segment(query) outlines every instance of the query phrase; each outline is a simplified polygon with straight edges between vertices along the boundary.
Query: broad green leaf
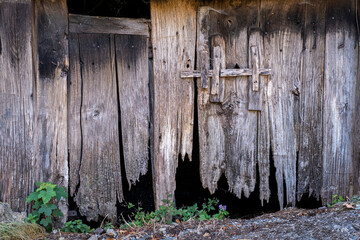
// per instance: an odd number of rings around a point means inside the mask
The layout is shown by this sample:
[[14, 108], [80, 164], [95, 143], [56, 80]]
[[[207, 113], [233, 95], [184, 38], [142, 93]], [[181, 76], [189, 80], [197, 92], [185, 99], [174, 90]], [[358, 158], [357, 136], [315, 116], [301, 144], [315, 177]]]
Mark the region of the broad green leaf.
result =
[[68, 194], [66, 193], [66, 189], [63, 187], [56, 187], [55, 189], [56, 195], [55, 197], [58, 201], [62, 198], [60, 197], [68, 198]]
[[60, 209], [55, 209], [53, 212], [53, 216], [56, 217], [63, 216], [63, 214]]
[[32, 201], [34, 201], [38, 200], [39, 196], [38, 197], [39, 193], [38, 192], [34, 192], [32, 193], [28, 196], [26, 200], [28, 204], [29, 203]]
[[41, 207], [42, 203], [39, 201], [35, 201], [34, 206], [33, 204], [33, 209], [37, 210], [38, 209]]
[[42, 191], [40, 192], [38, 197], [41, 198], [42, 198], [42, 199], [45, 205], [46, 204], [51, 200], [51, 198], [56, 196], [56, 192], [52, 189], [48, 189], [47, 191]]
[[51, 222], [51, 217], [45, 217], [47, 218], [43, 218], [40, 222], [40, 224], [44, 226], [45, 227], [49, 226], [50, 223], [51, 225], [52, 220]]
[[39, 210], [39, 213], [43, 213], [47, 216], [51, 216], [52, 212], [52, 210], [57, 209], [57, 207], [53, 204], [44, 204], [44, 206], [43, 204]]

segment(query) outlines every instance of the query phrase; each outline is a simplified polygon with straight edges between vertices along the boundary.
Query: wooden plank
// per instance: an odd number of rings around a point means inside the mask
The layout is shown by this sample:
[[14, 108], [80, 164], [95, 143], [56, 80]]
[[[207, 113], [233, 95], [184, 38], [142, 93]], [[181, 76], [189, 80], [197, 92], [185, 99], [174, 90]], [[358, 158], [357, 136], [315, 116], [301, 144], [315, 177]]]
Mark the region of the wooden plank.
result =
[[112, 17], [84, 16], [86, 15], [69, 14], [69, 31], [72, 33], [93, 33], [116, 34], [139, 35], [149, 36], [149, 25], [150, 21], [145, 19], [118, 18]]
[[149, 150], [149, 120], [150, 116], [149, 87], [148, 45], [148, 38], [144, 36], [117, 35], [115, 37], [116, 58], [117, 74], [118, 80], [121, 117], [122, 138], [126, 176], [130, 186], [138, 181], [140, 176], [145, 174], [148, 170]]
[[358, 43], [355, 34], [350, 34], [356, 32], [355, 11], [352, 1], [327, 1], [328, 5], [326, 15], [326, 31], [325, 52], [324, 95], [323, 110], [324, 108], [323, 121], [323, 178], [321, 191], [323, 203], [327, 203], [331, 202], [333, 194], [337, 194], [343, 196], [351, 196], [353, 185], [353, 161], [359, 161], [353, 159], [354, 135], [353, 131], [355, 122], [355, 104], [357, 64], [356, 59], [358, 59]]
[[302, 67], [301, 84], [299, 87], [300, 100], [299, 104], [300, 126], [300, 132], [297, 181], [297, 200], [300, 201], [303, 195], [307, 193], [309, 195], [319, 199], [321, 194], [322, 170], [322, 155], [323, 143], [322, 139], [323, 135], [322, 121], [323, 115], [323, 86], [325, 50], [325, 22], [326, 0], [311, 0], [305, 5], [306, 12], [304, 26], [304, 48], [302, 54]]
[[[259, 176], [259, 183], [260, 199], [262, 206], [265, 202], [269, 202], [270, 196], [271, 194], [269, 181], [270, 175], [270, 126], [269, 109], [268, 105], [269, 102], [267, 94], [268, 90], [268, 82], [271, 81], [271, 76], [265, 76], [259, 75], [259, 91], [257, 92], [252, 91], [251, 82], [249, 84], [249, 109], [260, 110], [262, 111], [257, 113], [257, 161]], [[260, 58], [259, 59], [259, 66], [268, 66], [269, 63], [265, 61], [264, 57], [264, 40], [261, 29], [257, 28], [253, 28], [249, 33], [249, 46], [253, 46], [256, 44]], [[256, 96], [256, 101], [253, 100]], [[260, 19], [257, 21], [260, 22]], [[252, 104], [254, 103], [258, 105]]]
[[252, 76], [250, 76], [249, 81], [249, 103], [248, 110], [255, 111], [260, 111], [262, 110], [262, 106], [261, 99], [262, 95], [259, 90], [260, 82], [259, 68], [260, 66], [260, 57], [258, 48], [259, 42], [262, 42], [258, 36], [255, 42], [253, 39], [256, 37], [252, 37], [254, 38], [249, 38], [249, 47], [250, 45], [249, 54], [249, 65], [252, 66]]
[[200, 70], [201, 78], [201, 87], [206, 89], [208, 86], [208, 82], [209, 74], [208, 74], [210, 66], [209, 61], [209, 52], [204, 50], [202, 51], [200, 51], [201, 66]]
[[118, 108], [117, 91], [115, 67], [115, 61], [111, 45], [114, 41], [109, 35], [93, 34], [81, 34], [79, 37], [79, 57], [82, 63], [81, 68], [81, 90], [82, 96], [80, 110], [81, 118], [80, 122], [81, 132], [81, 157], [80, 162], [78, 191], [76, 193], [75, 200], [79, 208], [80, 214], [87, 217], [88, 220], [98, 220], [99, 216], [106, 216], [112, 220], [116, 220], [116, 206], [117, 200], [122, 201], [123, 197], [120, 161], [120, 156], [118, 118]]
[[223, 38], [219, 35], [216, 35], [211, 38], [211, 43], [213, 66], [213, 76], [211, 80], [210, 95], [210, 101], [213, 102], [223, 102], [224, 100], [225, 84], [225, 79], [220, 77], [220, 73], [221, 69], [225, 69], [226, 68], [225, 63], [225, 43]]
[[[249, 197], [251, 192], [255, 190], [256, 176], [257, 146], [257, 113], [248, 111], [248, 77], [237, 77], [230, 80], [226, 80], [225, 85], [224, 101], [220, 104], [210, 103], [209, 90], [198, 89], [199, 134], [200, 148], [200, 174], [203, 187], [208, 188], [210, 193], [214, 193], [217, 188], [217, 183], [223, 173], [225, 175], [229, 185], [229, 190], [241, 199], [242, 196]], [[241, 3], [242, 8], [238, 8], [234, 11], [232, 6], [228, 0], [223, 2], [211, 3], [209, 7], [200, 8], [200, 16], [198, 20], [198, 49], [209, 44], [207, 39], [212, 39], [209, 37], [219, 35], [224, 38], [225, 46], [226, 69], [239, 68], [244, 68], [249, 69], [248, 62], [248, 26], [252, 27], [253, 17], [258, 15], [258, 8], [257, 3], [248, 1]]]
[[78, 186], [80, 182], [80, 170], [82, 155], [82, 137], [81, 118], [82, 96], [82, 89], [81, 70], [79, 42], [78, 34], [70, 33], [69, 36], [69, 61], [70, 69], [68, 83], [68, 138], [69, 160], [69, 184], [70, 196], [75, 197], [76, 192]]
[[34, 112], [34, 99], [37, 95], [34, 91], [34, 75], [32, 51], [33, 32], [32, 21], [33, 17], [31, 1], [8, 1], [0, 0], [0, 112], [0, 201], [9, 203], [11, 207], [14, 211], [23, 211], [27, 209], [26, 202], [26, 198], [33, 190], [35, 181], [39, 180], [38, 175], [36, 173], [40, 166], [35, 164], [34, 145], [33, 141], [34, 135], [34, 125], [35, 121]]
[[[41, 181], [50, 181], [60, 186], [68, 187], [68, 166], [67, 133], [67, 75], [69, 66], [68, 51], [68, 24], [67, 5], [65, 0], [56, 1], [46, 0], [41, 1], [35, 1], [36, 47], [37, 52], [34, 57], [36, 60], [36, 84], [35, 89], [36, 93], [34, 97], [36, 102], [36, 124], [34, 128], [36, 133], [35, 144], [36, 148], [34, 149], [36, 162], [35, 166], [39, 166], [38, 179]], [[67, 208], [67, 200], [63, 199], [59, 207], [63, 211], [65, 216], [62, 220], [63, 224], [66, 220]]]
[[261, 1], [261, 26], [264, 32], [264, 53], [265, 60], [272, 68], [273, 74], [269, 82], [267, 92], [269, 113], [271, 150], [273, 154], [273, 159], [276, 170], [276, 175], [278, 198], [281, 208], [285, 205], [295, 205], [296, 181], [296, 154], [297, 150], [296, 119], [296, 103], [298, 96], [293, 94], [293, 90], [299, 85], [300, 79], [299, 73], [301, 64], [300, 58], [303, 45], [301, 33], [302, 24], [304, 17], [303, 13], [305, 4], [300, 4], [295, 0], [274, 3], [272, 0]]
[[176, 186], [175, 179], [178, 157], [179, 152], [183, 160], [186, 154], [191, 159], [192, 152], [194, 101], [194, 83], [192, 79], [180, 79], [180, 72], [185, 71], [193, 71], [195, 62], [195, 49], [196, 35], [193, 30], [196, 29], [196, 5], [194, 0], [170, 0], [166, 1], [156, 0], [151, 3], [153, 53], [154, 58], [153, 62], [154, 70], [154, 140], [154, 170], [153, 174], [154, 178], [155, 206], [158, 207], [162, 202], [161, 200], [167, 198], [168, 194], [173, 194]]

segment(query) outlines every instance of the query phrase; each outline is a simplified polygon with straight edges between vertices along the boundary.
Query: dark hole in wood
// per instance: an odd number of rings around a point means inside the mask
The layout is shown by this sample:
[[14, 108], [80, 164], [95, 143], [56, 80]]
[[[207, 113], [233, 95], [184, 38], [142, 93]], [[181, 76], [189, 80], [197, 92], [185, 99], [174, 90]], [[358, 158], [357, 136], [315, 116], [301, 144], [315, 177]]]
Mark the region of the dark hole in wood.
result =
[[239, 65], [236, 63], [234, 67], [234, 69], [240, 69]]
[[97, 16], [117, 17], [140, 18], [145, 18], [150, 19], [150, 0], [109, 0], [105, 1], [91, 0], [82, 1], [76, 0], [68, 0], [67, 2], [69, 11], [70, 13], [77, 14]]
[[2, 46], [1, 37], [0, 40], [0, 56], [2, 53]]

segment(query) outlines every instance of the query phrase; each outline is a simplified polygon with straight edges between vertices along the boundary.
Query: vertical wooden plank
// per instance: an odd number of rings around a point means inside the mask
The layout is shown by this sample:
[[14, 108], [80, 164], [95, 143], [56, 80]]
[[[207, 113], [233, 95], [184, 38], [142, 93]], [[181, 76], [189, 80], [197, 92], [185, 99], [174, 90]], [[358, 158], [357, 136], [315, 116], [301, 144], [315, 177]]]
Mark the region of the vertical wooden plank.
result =
[[225, 86], [225, 80], [224, 78], [220, 78], [220, 73], [222, 69], [225, 69], [225, 43], [223, 38], [219, 35], [216, 35], [211, 38], [211, 49], [212, 55], [211, 57], [213, 64], [212, 63], [213, 69], [213, 76], [211, 80], [210, 93], [210, 101], [213, 102], [223, 102], [224, 100]]
[[[260, 79], [259, 73], [260, 63], [260, 58], [262, 57], [259, 52], [259, 47], [263, 48], [263, 46], [258, 46], [263, 42], [258, 36], [257, 38], [256, 34], [252, 37], [252, 39], [250, 35], [249, 44], [250, 48], [249, 49], [249, 67], [252, 68], [252, 76], [250, 76], [249, 81], [250, 79], [249, 86], [249, 103], [248, 110], [253, 111], [261, 111], [262, 107], [262, 95], [260, 91]], [[261, 89], [262, 92], [264, 90], [262, 89]]]
[[70, 195], [74, 197], [76, 193], [77, 188], [80, 182], [80, 176], [79, 174], [82, 156], [82, 141], [81, 118], [82, 96], [81, 64], [80, 57], [79, 41], [78, 34], [70, 33], [69, 36], [69, 59], [70, 69], [68, 83], [68, 138], [69, 160], [69, 185]]
[[41, 166], [35, 164], [33, 137], [34, 131], [34, 99], [36, 95], [34, 93], [34, 75], [32, 51], [33, 33], [33, 18], [31, 1], [6, 1], [0, 0], [0, 112], [0, 201], [9, 203], [14, 211], [22, 211], [26, 210], [26, 198], [29, 193], [33, 191], [34, 183], [37, 179], [36, 172]]
[[355, 111], [356, 76], [358, 53], [358, 45], [356, 37], [354, 33], [356, 32], [355, 13], [353, 1], [347, 0], [345, 1], [327, 1], [326, 22], [325, 63], [324, 94], [324, 98], [323, 107], [324, 111], [323, 120], [323, 175], [322, 197], [323, 203], [329, 203], [334, 194], [338, 194], [342, 196], [350, 196], [353, 185], [353, 161], [358, 161], [353, 159], [354, 123]]
[[200, 51], [201, 71], [201, 87], [203, 88], [207, 88], [208, 86], [208, 74], [210, 66], [209, 61], [209, 52], [204, 50], [202, 51]]
[[145, 174], [148, 169], [149, 145], [149, 122], [150, 114], [149, 109], [150, 105], [149, 98], [149, 83], [148, 60], [148, 40], [146, 36], [116, 35], [115, 38], [116, 58], [119, 93], [121, 117], [122, 138], [126, 176], [130, 186], [138, 181], [140, 176]]
[[[257, 113], [257, 162], [259, 174], [259, 181], [260, 199], [262, 204], [269, 201], [271, 192], [270, 191], [269, 179], [270, 175], [270, 134], [268, 100], [267, 93], [268, 83], [271, 79], [271, 76], [259, 76], [259, 92], [254, 92], [251, 86], [252, 85], [252, 81], [249, 82], [249, 110], [262, 110]], [[259, 60], [259, 67], [271, 67], [268, 62], [265, 61], [264, 57], [264, 41], [260, 28], [252, 28], [250, 32], [249, 41], [249, 46], [256, 46], [258, 52]], [[259, 25], [261, 18], [256, 21]], [[259, 5], [259, 14], [260, 12], [260, 3]]]
[[[269, 82], [267, 91], [270, 127], [270, 140], [274, 163], [276, 170], [276, 177], [278, 188], [278, 198], [281, 209], [284, 205], [285, 198], [287, 205], [294, 205], [296, 200], [295, 198], [296, 186], [296, 139], [297, 139], [295, 126], [296, 122], [295, 105], [298, 97], [292, 93], [300, 83], [299, 77], [301, 58], [300, 58], [303, 45], [301, 34], [304, 4], [300, 4], [295, 0], [283, 2], [275, 2], [271, 0], [265, 0], [261, 2], [262, 27], [265, 35], [264, 38], [265, 60], [273, 70], [273, 74]], [[286, 196], [284, 196], [285, 191], [284, 186], [286, 189]]]
[[79, 185], [76, 194], [75, 200], [79, 207], [80, 214], [86, 216], [88, 220], [98, 220], [98, 216], [107, 216], [114, 221], [116, 217], [116, 200], [122, 201], [123, 197], [120, 162], [120, 154], [118, 120], [118, 111], [116, 79], [114, 54], [110, 51], [115, 49], [111, 46], [115, 40], [108, 35], [94, 34], [83, 34], [79, 36], [79, 49], [81, 64], [81, 90], [82, 96], [80, 110], [81, 118], [80, 122], [81, 132], [81, 154], [79, 174]]
[[[35, 96], [36, 100], [36, 137], [35, 141], [36, 145], [36, 165], [41, 166], [37, 178], [42, 181], [50, 181], [58, 185], [68, 187], [68, 181], [67, 120], [67, 87], [68, 57], [68, 43], [67, 39], [68, 31], [68, 17], [66, 1], [62, 0], [58, 1], [42, 0], [35, 2], [35, 15], [37, 52], [36, 53], [36, 92]], [[62, 202], [60, 207], [63, 212], [67, 213], [67, 202]]]
[[154, 147], [154, 178], [155, 204], [158, 208], [162, 199], [166, 199], [168, 194], [173, 194], [176, 186], [175, 179], [178, 157], [180, 152], [183, 159], [187, 153], [191, 160], [192, 151], [194, 100], [194, 83], [193, 79], [181, 79], [179, 74], [183, 71], [192, 71], [194, 67], [196, 35], [194, 31], [196, 28], [196, 5], [194, 0], [156, 0], [151, 2], [152, 36], [153, 47], [154, 85]]
[[[220, 104], [210, 102], [210, 91], [198, 88], [199, 129], [200, 151], [200, 172], [202, 184], [212, 193], [216, 191], [218, 181], [223, 173], [228, 181], [230, 191], [240, 198], [243, 196], [248, 197], [254, 191], [256, 180], [257, 142], [257, 113], [248, 111], [248, 77], [237, 77], [226, 80], [224, 86], [224, 101]], [[248, 30], [258, 18], [258, 6], [256, 1], [245, 1], [234, 5], [228, 1], [221, 2], [211, 3], [210, 7], [200, 9], [201, 14], [198, 20], [198, 48], [209, 46], [208, 39], [219, 34], [224, 40], [225, 44], [225, 68], [248, 68]]]
[[323, 87], [324, 71], [325, 49], [325, 22], [326, 0], [313, 0], [306, 3], [305, 8], [304, 37], [304, 48], [302, 54], [302, 67], [301, 84], [298, 89], [300, 96], [299, 117], [300, 115], [300, 131], [298, 168], [297, 179], [297, 200], [300, 201], [303, 194], [308, 193], [309, 197], [313, 196], [319, 200], [321, 193], [322, 171], [322, 144], [323, 130], [322, 126], [323, 108]]

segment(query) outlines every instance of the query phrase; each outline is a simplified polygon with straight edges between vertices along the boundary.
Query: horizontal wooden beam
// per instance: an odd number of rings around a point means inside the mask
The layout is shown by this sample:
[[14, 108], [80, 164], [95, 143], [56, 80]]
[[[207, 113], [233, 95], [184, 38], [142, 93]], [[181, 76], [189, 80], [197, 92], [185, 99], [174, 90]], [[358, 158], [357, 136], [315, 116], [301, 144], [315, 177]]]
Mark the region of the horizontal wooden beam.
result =
[[69, 33], [93, 33], [116, 34], [139, 35], [144, 35], [149, 36], [149, 26], [150, 20], [144, 19], [119, 18], [111, 17], [107, 17], [87, 16], [83, 15], [69, 14]]
[[[252, 76], [253, 72], [252, 73], [252, 69], [245, 68], [243, 69], [224, 69], [220, 71], [220, 77], [231, 77], [248, 76]], [[196, 71], [186, 72], [182, 72], [181, 74], [181, 78], [196, 78], [201, 77], [201, 72], [198, 70], [194, 70]], [[272, 70], [270, 69], [261, 68], [260, 70], [259, 68], [259, 75], [270, 75], [272, 74]], [[213, 77], [213, 70], [209, 70], [208, 72], [208, 76], [209, 78]]]

